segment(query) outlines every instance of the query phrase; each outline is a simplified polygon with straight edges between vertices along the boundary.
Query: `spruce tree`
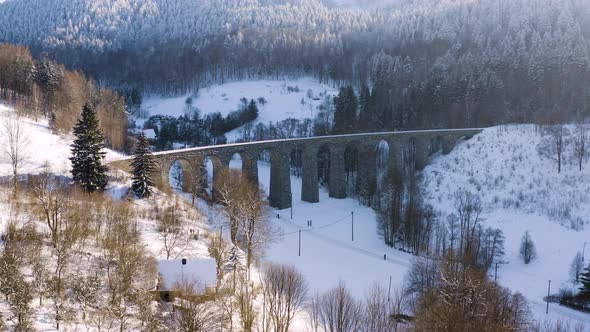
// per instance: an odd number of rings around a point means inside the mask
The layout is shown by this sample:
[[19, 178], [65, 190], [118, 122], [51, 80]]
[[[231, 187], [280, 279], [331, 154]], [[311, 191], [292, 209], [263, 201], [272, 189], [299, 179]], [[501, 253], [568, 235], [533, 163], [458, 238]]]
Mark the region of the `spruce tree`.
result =
[[375, 111], [374, 99], [369, 88], [365, 86], [361, 89], [361, 93], [359, 99], [359, 104], [360, 108], [359, 112], [358, 127], [361, 132], [372, 132], [378, 130], [378, 124], [377, 117]]
[[259, 113], [259, 111], [256, 102], [252, 99], [249, 104], [246, 110], [247, 110], [247, 121], [245, 122], [249, 122], [254, 120], [258, 117]]
[[354, 132], [356, 127], [358, 102], [356, 95], [351, 85], [347, 87], [342, 87], [339, 92], [338, 96], [334, 97], [334, 104], [335, 108], [334, 115], [334, 119], [333, 134], [349, 134]]
[[590, 299], [590, 265], [588, 265], [584, 271], [580, 276], [579, 279], [582, 284], [580, 288], [580, 292], [578, 296], [585, 299]]
[[100, 124], [93, 106], [88, 101], [84, 106], [80, 117], [74, 129], [74, 133], [76, 137], [71, 148], [72, 156], [70, 159], [72, 163], [72, 173], [74, 181], [80, 185], [85, 191], [92, 192], [99, 190], [104, 190], [107, 184], [107, 166], [102, 163], [106, 153], [101, 150], [104, 148], [104, 136], [100, 128]]
[[142, 133], [139, 138], [135, 151], [135, 156], [132, 163], [133, 171], [133, 182], [132, 189], [137, 196], [141, 198], [148, 197], [151, 193], [151, 189], [155, 184], [151, 177], [151, 175], [154, 169], [154, 163], [153, 156], [150, 150], [150, 145], [145, 133]]

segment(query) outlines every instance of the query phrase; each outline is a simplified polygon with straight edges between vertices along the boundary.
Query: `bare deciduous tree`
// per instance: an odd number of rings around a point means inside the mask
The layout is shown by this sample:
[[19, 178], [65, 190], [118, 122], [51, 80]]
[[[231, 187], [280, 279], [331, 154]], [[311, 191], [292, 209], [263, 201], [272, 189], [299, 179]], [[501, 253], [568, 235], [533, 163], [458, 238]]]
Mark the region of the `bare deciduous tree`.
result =
[[586, 147], [587, 139], [588, 126], [584, 124], [581, 124], [576, 126], [574, 140], [573, 145], [574, 143], [574, 155], [579, 167], [579, 170], [582, 171], [583, 164], [586, 159], [587, 151], [587, 145]]
[[402, 313], [401, 311], [403, 306], [402, 297], [398, 297], [399, 302], [393, 302], [387, 298], [387, 291], [375, 283], [368, 291], [365, 300], [362, 322], [362, 331], [367, 332], [388, 332], [397, 330], [396, 316]]
[[152, 289], [157, 276], [155, 260], [147, 255], [140, 239], [140, 235], [135, 227], [133, 220], [133, 211], [126, 203], [115, 204], [114, 209], [107, 210], [112, 216], [106, 218], [108, 221], [99, 242], [101, 264], [100, 269], [106, 276], [105, 286], [107, 296], [98, 309], [107, 312], [117, 323], [118, 328], [121, 332], [129, 329], [135, 314], [135, 308], [143, 298], [137, 296]]
[[292, 321], [295, 315], [303, 306], [307, 293], [308, 287], [303, 275], [293, 266], [282, 264], [271, 263], [266, 266], [262, 280], [262, 284], [266, 311], [273, 327], [272, 331], [279, 332], [288, 332]]
[[349, 332], [358, 331], [361, 325], [362, 307], [353, 297], [342, 282], [339, 285], [321, 296], [319, 304], [319, 324], [324, 331], [331, 332]]
[[232, 239], [246, 251], [246, 266], [248, 272], [256, 257], [262, 250], [273, 238], [272, 228], [269, 222], [264, 216], [264, 205], [260, 191], [257, 186], [249, 181], [238, 172], [232, 171], [225, 171], [220, 177], [219, 195], [220, 201], [224, 204], [226, 213], [230, 220], [230, 226], [232, 234]]
[[309, 318], [309, 322], [310, 330], [314, 332], [318, 332], [320, 327], [320, 311], [321, 295], [316, 291], [309, 301], [306, 307], [306, 312]]
[[203, 182], [206, 178], [205, 170], [200, 167], [195, 167], [191, 173], [190, 171], [187, 177], [189, 182], [188, 188], [191, 195], [192, 202], [192, 206], [195, 206], [195, 201], [199, 195], [203, 193], [204, 189]]
[[546, 126], [543, 131], [544, 136], [537, 148], [539, 153], [543, 156], [556, 162], [558, 167], [558, 173], [562, 172], [561, 171], [563, 155], [567, 143], [565, 139], [569, 135], [569, 130], [565, 126], [561, 125], [554, 125], [552, 126]]
[[196, 297], [199, 293], [198, 291], [199, 287], [198, 282], [187, 282], [174, 285], [174, 289], [178, 291], [181, 295], [173, 305], [175, 306], [173, 311], [168, 318], [168, 322], [172, 330], [182, 332], [202, 332], [217, 331], [221, 325], [221, 319], [219, 309], [209, 303], [199, 303]]
[[440, 281], [418, 298], [413, 331], [527, 331], [529, 312], [527, 302], [520, 293], [511, 294], [507, 289], [501, 287], [496, 283], [488, 280], [485, 270], [469, 265], [464, 265], [450, 257], [443, 257], [437, 268], [437, 273], [440, 277]]
[[416, 258], [413, 262], [412, 266], [406, 277], [406, 292], [411, 295], [415, 295], [420, 296], [426, 293], [428, 290], [436, 287], [440, 279], [438, 262], [439, 261], [427, 258]]
[[11, 114], [6, 117], [3, 123], [3, 134], [5, 142], [4, 153], [9, 160], [11, 167], [14, 193], [16, 194], [18, 187], [18, 179], [19, 173], [28, 161], [28, 159], [30, 140], [27, 134], [25, 126], [21, 118], [17, 115], [13, 115]]
[[188, 239], [182, 227], [182, 221], [180, 217], [179, 204], [174, 204], [176, 205], [164, 209], [158, 212], [157, 219], [158, 233], [163, 243], [163, 250], [166, 255], [166, 259], [170, 259], [171, 257], [175, 257], [183, 252], [187, 245]]
[[248, 271], [244, 274], [239, 274], [236, 298], [237, 309], [240, 319], [241, 327], [244, 332], [252, 332], [257, 318], [257, 311], [254, 305], [254, 301], [257, 295], [255, 289], [253, 282], [249, 281]]
[[90, 208], [82, 203], [74, 201], [71, 191], [65, 197], [64, 209], [61, 216], [58, 219], [58, 225], [56, 229], [56, 241], [53, 245], [52, 251], [52, 255], [55, 261], [50, 284], [49, 293], [54, 305], [54, 317], [56, 321], [56, 326], [59, 330], [60, 321], [67, 321], [74, 313], [67, 298], [64, 295], [66, 288], [67, 273], [70, 268], [71, 262], [74, 256], [81, 252], [85, 244], [85, 240], [89, 234], [89, 226], [92, 218]]
[[571, 280], [574, 284], [579, 282], [579, 278], [582, 273], [584, 269], [584, 264], [582, 254], [578, 251], [575, 256], [570, 265], [570, 267], [569, 271]]
[[208, 249], [209, 255], [216, 260], [216, 264], [218, 280], [218, 286], [224, 274], [224, 266], [226, 259], [229, 254], [229, 248], [221, 236], [215, 234], [210, 237]]
[[459, 258], [466, 262], [475, 263], [476, 258], [476, 231], [482, 220], [481, 217], [483, 210], [482, 202], [480, 197], [468, 191], [460, 191], [455, 194], [455, 205], [457, 214], [459, 221], [459, 249], [458, 247], [460, 257]]
[[526, 231], [522, 237], [521, 240], [520, 249], [519, 253], [525, 264], [529, 264], [530, 262], [536, 258], [536, 249], [533, 241], [528, 231]]
[[26, 281], [21, 269], [24, 265], [25, 253], [27, 243], [23, 243], [28, 237], [24, 228], [17, 228], [16, 224], [10, 223], [7, 228], [7, 232], [3, 249], [0, 258], [0, 290], [5, 296], [8, 303], [11, 315], [7, 319], [12, 322], [14, 331], [29, 331], [33, 328], [31, 303], [33, 295], [33, 290], [30, 283]]
[[46, 163], [43, 170], [40, 175], [33, 179], [32, 184], [33, 189], [32, 192], [38, 203], [41, 213], [50, 231], [51, 235], [52, 244], [55, 248], [59, 239], [59, 233], [64, 216], [68, 208], [70, 202], [67, 191], [60, 182], [51, 172], [49, 165]]

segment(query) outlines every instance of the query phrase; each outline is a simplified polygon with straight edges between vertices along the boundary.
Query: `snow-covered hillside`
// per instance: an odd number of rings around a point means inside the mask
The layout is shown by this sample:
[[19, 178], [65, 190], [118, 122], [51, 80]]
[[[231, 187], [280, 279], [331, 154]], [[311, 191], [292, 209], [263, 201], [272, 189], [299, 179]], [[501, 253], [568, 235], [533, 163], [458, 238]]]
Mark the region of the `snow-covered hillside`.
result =
[[[588, 224], [590, 212], [590, 168], [587, 164], [581, 173], [571, 159], [572, 145], [568, 146], [565, 154], [566, 164], [558, 175], [556, 162], [539, 155], [538, 147], [542, 139], [542, 131], [531, 125], [491, 127], [470, 140], [461, 144], [449, 155], [436, 157], [423, 173], [423, 189], [427, 201], [440, 213], [439, 220], [446, 220], [446, 215], [455, 211], [454, 193], [461, 189], [480, 195], [484, 208], [484, 224], [502, 229], [506, 238], [506, 254], [504, 259], [508, 264], [499, 265], [499, 282], [515, 291], [521, 292], [529, 299], [534, 314], [544, 314], [543, 296], [547, 294], [548, 280], [552, 280], [552, 293], [561, 288], [573, 288], [569, 276], [569, 266], [576, 253], [583, 250], [584, 242], [590, 241], [590, 228]], [[526, 266], [518, 256], [521, 237], [528, 230], [537, 248], [538, 259]], [[553, 304], [550, 310], [577, 316], [590, 323], [590, 317], [563, 308]]]
[[[22, 154], [23, 166], [19, 173], [24, 174], [37, 174], [42, 171], [45, 164], [49, 164], [52, 172], [56, 174], [65, 175], [69, 174], [70, 168], [70, 148], [73, 138], [68, 135], [57, 135], [52, 133], [46, 120], [35, 121], [24, 117], [19, 120], [22, 122], [24, 135], [23, 144]], [[4, 105], [0, 104], [0, 148], [3, 149], [6, 145], [7, 138], [4, 132], [5, 128], [4, 126], [7, 117], [14, 116], [14, 110]], [[4, 177], [11, 173], [11, 167], [4, 150], [0, 151], [0, 176]], [[122, 155], [114, 151], [107, 149], [107, 161], [113, 158], [118, 158]]]
[[[541, 138], [533, 126], [488, 128], [472, 139], [462, 143], [449, 155], [435, 157], [423, 173], [423, 188], [428, 200], [440, 213], [442, 218], [453, 210], [454, 201], [452, 193], [461, 188], [480, 193], [485, 206], [485, 223], [502, 229], [506, 237], [506, 264], [499, 266], [499, 282], [515, 291], [521, 291], [530, 302], [533, 313], [538, 319], [567, 319], [590, 324], [590, 316], [552, 304], [549, 317], [545, 316], [543, 298], [547, 290], [547, 280], [551, 279], [553, 291], [561, 287], [571, 287], [568, 276], [569, 264], [577, 250], [582, 250], [584, 241], [590, 239], [590, 227], [586, 224], [587, 208], [590, 192], [589, 171], [578, 172], [576, 166], [567, 163], [559, 176], [553, 161], [538, 156], [537, 146]], [[329, 198], [323, 189], [320, 194], [320, 204], [311, 204], [300, 201], [301, 180], [293, 176], [293, 220], [289, 209], [280, 211], [268, 209], [267, 214], [283, 236], [269, 246], [265, 260], [294, 264], [303, 272], [309, 282], [311, 291], [324, 292], [341, 281], [345, 282], [355, 296], [361, 297], [373, 282], [387, 288], [391, 276], [393, 290], [401, 284], [413, 257], [384, 245], [378, 233], [375, 212], [352, 199], [337, 200]], [[61, 137], [51, 133], [46, 123], [23, 119], [31, 140], [29, 166], [24, 173], [35, 173], [47, 159], [52, 164], [53, 172], [68, 174], [70, 137]], [[203, 215], [197, 213], [190, 218], [191, 226], [198, 230], [216, 231], [224, 221], [219, 208], [206, 208], [204, 202], [199, 202]], [[144, 242], [155, 257], [163, 258], [161, 243], [153, 220], [146, 218], [139, 222]], [[520, 238], [527, 229], [536, 243], [539, 258], [528, 265], [523, 264], [518, 257]], [[203, 239], [191, 243], [181, 255], [189, 257], [202, 257], [207, 255], [205, 243]], [[39, 307], [36, 317], [39, 329], [52, 330], [48, 310]], [[270, 168], [262, 161], [259, 165], [260, 179], [263, 187], [268, 189]], [[293, 331], [309, 331], [305, 315], [300, 314]], [[137, 211], [149, 211], [152, 201], [135, 201]], [[563, 206], [569, 206], [571, 218], [551, 212]], [[0, 121], [13, 112], [11, 108], [0, 106]], [[571, 229], [572, 221], [583, 220], [584, 228], [580, 230]], [[0, 169], [2, 176], [8, 175], [5, 160], [0, 158]], [[122, 192], [128, 188], [129, 182], [113, 183]], [[239, 161], [232, 160], [232, 168], [240, 168]], [[352, 238], [352, 212], [354, 212], [354, 242]], [[301, 256], [299, 256], [299, 233], [301, 229]], [[0, 216], [5, 222], [9, 216], [5, 212]], [[307, 226], [307, 220], [312, 220], [312, 226]], [[157, 197], [163, 199], [163, 194], [158, 193]]]
[[[189, 97], [193, 99], [193, 106], [199, 109], [203, 115], [218, 112], [224, 116], [239, 109], [242, 98], [257, 100], [264, 97], [265, 103], [258, 103], [259, 111], [259, 116], [256, 123], [260, 122], [264, 123], [280, 121], [289, 118], [295, 118], [299, 119], [312, 118], [317, 114], [318, 107], [325, 102], [326, 98], [331, 98], [337, 94], [337, 89], [310, 79], [300, 79], [298, 80], [271, 80], [241, 81], [212, 86], [200, 89], [198, 93], [171, 98], [149, 97], [144, 100], [143, 107], [150, 115], [167, 115], [177, 117], [184, 114], [186, 107], [186, 102]], [[231, 132], [227, 135], [229, 141], [233, 141], [239, 136], [239, 129]], [[137, 124], [141, 125], [145, 119], [138, 119]]]
[[[538, 148], [543, 136], [541, 129], [531, 125], [497, 127], [488, 129], [474, 139], [463, 145], [449, 156], [435, 159], [433, 164], [426, 169], [424, 182], [429, 200], [444, 211], [453, 210], [453, 195], [456, 190], [463, 189], [479, 194], [487, 208], [491, 211], [502, 209], [542, 215], [569, 228], [581, 228], [590, 221], [590, 170], [588, 166], [580, 172], [573, 156], [573, 144], [567, 147], [564, 156], [562, 171], [558, 174], [556, 161], [540, 155]], [[565, 141], [572, 141], [574, 128], [568, 127], [569, 136], [565, 137]]]

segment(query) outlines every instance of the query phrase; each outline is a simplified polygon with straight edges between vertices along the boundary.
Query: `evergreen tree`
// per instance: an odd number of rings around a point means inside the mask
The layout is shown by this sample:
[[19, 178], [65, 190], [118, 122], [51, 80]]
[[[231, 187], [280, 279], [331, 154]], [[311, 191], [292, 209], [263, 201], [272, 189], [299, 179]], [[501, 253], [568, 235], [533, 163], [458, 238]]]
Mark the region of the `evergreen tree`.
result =
[[344, 134], [353, 133], [356, 127], [357, 117], [357, 109], [358, 103], [356, 95], [352, 86], [341, 88], [338, 95], [334, 99], [335, 110], [334, 115], [334, 125], [333, 130], [334, 134]]
[[580, 288], [580, 292], [578, 295], [579, 297], [587, 299], [590, 299], [590, 265], [588, 265], [583, 273], [580, 275], [579, 280], [582, 284]]
[[369, 88], [365, 86], [361, 90], [359, 101], [360, 106], [359, 115], [358, 125], [359, 131], [364, 132], [371, 132], [379, 129], [378, 127], [378, 123], [374, 101]]
[[80, 185], [88, 192], [92, 192], [105, 189], [107, 182], [107, 166], [103, 164], [105, 154], [102, 150], [104, 147], [104, 136], [100, 128], [100, 124], [93, 106], [88, 102], [84, 105], [82, 113], [74, 129], [74, 133], [76, 137], [72, 146], [72, 156], [70, 159], [72, 163], [72, 173], [74, 181]]
[[151, 175], [154, 169], [154, 164], [153, 155], [151, 154], [149, 141], [144, 132], [142, 133], [139, 138], [135, 151], [135, 156], [132, 163], [133, 171], [133, 182], [132, 189], [137, 196], [141, 198], [148, 197], [151, 193], [151, 189], [155, 184], [151, 177]]
[[254, 120], [258, 117], [259, 113], [259, 111], [256, 102], [252, 99], [246, 108], [247, 118], [246, 122], [249, 122]]

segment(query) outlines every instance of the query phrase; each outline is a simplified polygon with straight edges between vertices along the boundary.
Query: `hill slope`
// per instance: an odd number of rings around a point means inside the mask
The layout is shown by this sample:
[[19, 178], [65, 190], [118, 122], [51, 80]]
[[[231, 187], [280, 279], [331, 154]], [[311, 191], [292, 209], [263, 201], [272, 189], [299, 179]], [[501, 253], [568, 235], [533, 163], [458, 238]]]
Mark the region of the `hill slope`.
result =
[[[37, 174], [42, 171], [45, 164], [50, 164], [51, 172], [61, 175], [68, 175], [70, 171], [70, 146], [73, 140], [72, 135], [57, 135], [52, 133], [46, 120], [35, 121], [28, 118], [21, 118], [23, 128], [25, 145], [22, 151], [23, 166], [20, 172], [22, 174]], [[6, 155], [4, 150], [8, 139], [4, 132], [4, 124], [7, 117], [14, 115], [14, 110], [10, 107], [0, 104], [0, 177], [5, 177], [11, 174], [10, 162]], [[117, 158], [120, 154], [112, 150], [106, 149], [107, 154], [106, 159]]]
[[[547, 280], [552, 280], [552, 293], [561, 288], [573, 288], [569, 275], [569, 266], [577, 251], [583, 252], [584, 242], [590, 238], [589, 216], [590, 208], [590, 168], [587, 164], [581, 173], [572, 158], [573, 146], [569, 144], [564, 154], [565, 164], [558, 175], [556, 162], [540, 155], [538, 150], [543, 138], [541, 130], [531, 125], [490, 128], [468, 141], [459, 145], [451, 154], [434, 158], [431, 165], [427, 166], [423, 173], [422, 185], [426, 200], [437, 211], [439, 220], [446, 220], [446, 216], [455, 211], [454, 194], [459, 190], [466, 190], [480, 196], [484, 207], [483, 219], [486, 225], [502, 229], [506, 238], [506, 254], [504, 260], [509, 263], [499, 266], [498, 276], [501, 284], [524, 294], [530, 300], [534, 314], [544, 314], [543, 296], [547, 295]], [[520, 240], [525, 231], [529, 231], [537, 249], [538, 259], [526, 266], [519, 257]], [[551, 311], [564, 311], [589, 321], [589, 317], [552, 305]], [[573, 127], [569, 127], [571, 133], [566, 140], [573, 138]]]

